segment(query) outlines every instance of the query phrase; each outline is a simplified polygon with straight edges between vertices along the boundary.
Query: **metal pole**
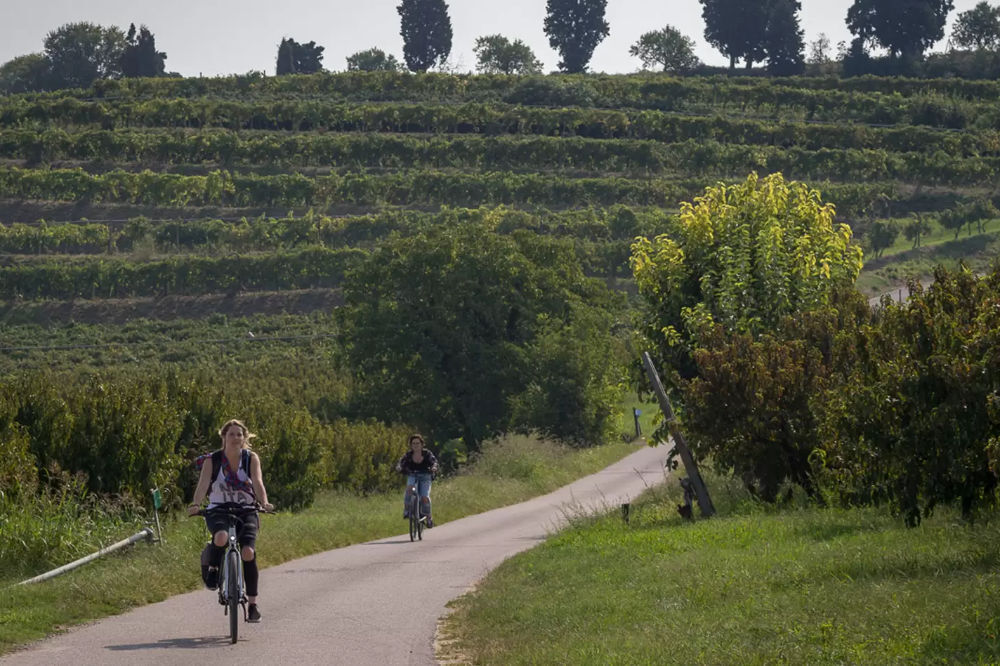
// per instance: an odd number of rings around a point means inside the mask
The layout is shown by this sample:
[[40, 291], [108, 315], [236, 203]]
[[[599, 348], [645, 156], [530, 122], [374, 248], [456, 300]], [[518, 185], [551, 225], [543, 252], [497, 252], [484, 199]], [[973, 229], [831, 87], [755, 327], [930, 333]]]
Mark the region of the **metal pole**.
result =
[[697, 499], [702, 515], [706, 517], [714, 515], [715, 510], [705, 485], [701, 477], [694, 459], [678, 426], [668, 397], [650, 356], [648, 352], [642, 352], [642, 359], [668, 425], [675, 446], [679, 453], [695, 491]]
[[152, 530], [147, 527], [140, 532], [114, 544], [89, 555], [55, 569], [19, 583], [19, 585], [29, 584], [43, 581], [55, 577], [105, 555], [121, 549], [142, 539], [151, 540], [154, 535]]

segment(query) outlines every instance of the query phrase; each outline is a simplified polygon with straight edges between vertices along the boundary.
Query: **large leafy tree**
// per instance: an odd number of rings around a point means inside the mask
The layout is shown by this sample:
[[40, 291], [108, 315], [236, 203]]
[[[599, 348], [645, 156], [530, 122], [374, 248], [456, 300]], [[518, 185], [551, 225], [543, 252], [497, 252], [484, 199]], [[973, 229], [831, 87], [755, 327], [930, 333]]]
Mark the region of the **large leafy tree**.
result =
[[443, 0], [402, 0], [397, 10], [401, 18], [401, 26], [400, 33], [404, 42], [403, 54], [406, 65], [412, 72], [424, 72], [434, 66], [442, 66], [449, 56], [452, 48], [452, 28], [447, 5]]
[[313, 41], [306, 43], [299, 43], [290, 38], [286, 38], [280, 43], [277, 56], [276, 69], [276, 75], [297, 74], [309, 74], [321, 71], [324, 47], [318, 45]]
[[473, 50], [477, 57], [477, 71], [488, 74], [539, 74], [542, 70], [542, 63], [537, 59], [529, 46], [518, 38], [512, 42], [501, 35], [497, 34], [477, 38]]
[[569, 73], [581, 73], [586, 71], [594, 50], [601, 41], [610, 34], [609, 24], [605, 19], [607, 0], [547, 0], [547, 12], [544, 21], [544, 31], [552, 48], [559, 52], [561, 59], [558, 65], [561, 71]]
[[347, 68], [348, 71], [387, 71], [394, 72], [399, 71], [403, 68], [396, 57], [377, 48], [372, 48], [367, 50], [358, 52], [346, 58]]
[[666, 72], [681, 72], [692, 69], [698, 65], [699, 61], [694, 52], [694, 42], [675, 28], [669, 25], [659, 30], [645, 33], [629, 49], [630, 55], [640, 58], [644, 68], [659, 67]]
[[994, 49], [1000, 46], [1000, 7], [991, 7], [986, 1], [978, 3], [973, 9], [959, 13], [956, 19], [952, 34], [952, 40], [956, 46], [973, 49], [988, 50]]
[[88, 87], [98, 78], [117, 78], [121, 76], [122, 56], [127, 45], [124, 33], [116, 27], [105, 27], [85, 22], [64, 25], [49, 33], [44, 41], [44, 53], [49, 63], [53, 86], [58, 88], [73, 87]]
[[152, 77], [164, 75], [165, 70], [166, 53], [156, 51], [155, 37], [147, 27], [143, 25], [137, 32], [134, 24], [130, 24], [126, 39], [127, 44], [122, 55], [121, 72], [124, 77]]
[[801, 4], [796, 0], [771, 0], [765, 35], [765, 42], [764, 46], [767, 58], [767, 70], [772, 74], [780, 76], [789, 76], [803, 73], [805, 68], [804, 55], [804, 39], [798, 16]]
[[953, 0], [855, 0], [848, 10], [846, 24], [853, 35], [869, 44], [874, 44], [886, 49], [892, 57], [899, 57], [909, 61], [919, 59], [926, 49], [942, 38], [948, 14], [953, 8]]
[[[520, 425], [535, 427], [572, 440], [601, 430], [610, 414], [605, 392], [610, 326], [590, 304], [608, 299], [605, 288], [586, 279], [569, 244], [528, 234], [501, 235], [492, 230], [493, 223], [449, 222], [409, 237], [393, 237], [345, 279], [345, 307], [341, 310], [351, 367], [355, 369], [364, 410], [386, 420], [413, 424], [441, 439], [461, 436], [471, 449], [499, 431]], [[548, 412], [535, 400], [544, 400], [566, 420], [547, 418]], [[580, 362], [565, 363], [567, 354]]]
[[714, 47], [730, 59], [730, 68], [734, 70], [737, 60], [744, 60], [747, 68], [751, 68], [754, 62], [759, 62], [765, 59], [765, 43], [766, 31], [769, 14], [769, 0], [699, 0], [702, 5], [702, 16], [705, 22], [705, 39]]

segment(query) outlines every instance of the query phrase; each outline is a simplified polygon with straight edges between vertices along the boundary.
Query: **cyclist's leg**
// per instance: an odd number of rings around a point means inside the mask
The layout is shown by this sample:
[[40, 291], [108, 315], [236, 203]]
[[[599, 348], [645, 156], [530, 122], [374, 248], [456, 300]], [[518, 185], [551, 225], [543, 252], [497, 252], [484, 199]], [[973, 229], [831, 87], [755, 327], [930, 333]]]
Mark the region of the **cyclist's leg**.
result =
[[241, 556], [243, 564], [247, 598], [250, 604], [255, 603], [258, 592], [259, 574], [259, 569], [257, 564], [255, 544], [259, 529], [259, 515], [254, 511], [244, 516], [244, 522], [238, 533], [238, 540], [241, 547]]
[[416, 476], [412, 474], [407, 475], [406, 488], [404, 495], [404, 518], [409, 518], [409, 510], [411, 499], [410, 489], [416, 482]]
[[208, 546], [207, 568], [204, 572], [203, 579], [208, 587], [213, 588], [218, 585], [218, 572], [220, 568], [228, 539], [228, 533], [225, 518], [209, 515], [205, 517], [207, 527], [212, 536]]
[[421, 475], [418, 480], [418, 484], [417, 488], [421, 503], [421, 513], [426, 516], [429, 522], [431, 519], [431, 508], [430, 497], [431, 477], [428, 473], [427, 475]]

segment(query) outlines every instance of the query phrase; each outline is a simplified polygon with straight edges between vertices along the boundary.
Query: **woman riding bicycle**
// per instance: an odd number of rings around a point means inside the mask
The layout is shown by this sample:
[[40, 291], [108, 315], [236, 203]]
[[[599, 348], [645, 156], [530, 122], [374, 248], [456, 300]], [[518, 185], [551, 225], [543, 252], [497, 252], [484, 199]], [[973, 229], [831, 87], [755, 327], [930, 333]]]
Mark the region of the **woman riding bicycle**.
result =
[[223, 504], [242, 504], [248, 509], [238, 530], [238, 540], [241, 548], [248, 603], [248, 622], [258, 622], [261, 617], [256, 601], [258, 592], [259, 571], [256, 559], [255, 544], [259, 526], [259, 517], [256, 511], [257, 504], [268, 512], [274, 508], [268, 501], [259, 456], [250, 450], [250, 441], [254, 436], [240, 420], [233, 419], [225, 423], [219, 431], [223, 445], [222, 450], [214, 454], [220, 463], [213, 479], [212, 453], [201, 457], [202, 465], [199, 480], [187, 513], [192, 516], [199, 511], [207, 493], [209, 502], [205, 515], [206, 525], [213, 537], [209, 548], [208, 569], [205, 581], [210, 590], [218, 586], [219, 567], [228, 541], [228, 519], [222, 514], [213, 514], [211, 510]]
[[412, 434], [409, 439], [410, 450], [403, 455], [395, 467], [397, 471], [408, 475], [407, 488], [404, 498], [404, 519], [409, 519], [409, 509], [411, 497], [410, 487], [416, 485], [421, 505], [421, 511], [427, 518], [426, 524], [428, 528], [433, 527], [433, 522], [431, 516], [430, 491], [432, 476], [438, 469], [438, 464], [434, 454], [424, 448], [424, 438], [419, 434]]

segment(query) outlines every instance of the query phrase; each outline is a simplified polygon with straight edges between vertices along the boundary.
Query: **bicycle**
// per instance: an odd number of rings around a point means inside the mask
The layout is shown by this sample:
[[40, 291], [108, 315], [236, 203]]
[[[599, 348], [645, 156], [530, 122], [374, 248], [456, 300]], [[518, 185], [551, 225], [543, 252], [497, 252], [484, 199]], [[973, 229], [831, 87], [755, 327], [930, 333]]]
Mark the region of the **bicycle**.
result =
[[[422, 540], [422, 534], [427, 522], [427, 516], [422, 515], [420, 497], [418, 491], [419, 479], [421, 475], [417, 474], [413, 474], [414, 482], [408, 485], [408, 492], [410, 497], [408, 513], [409, 515], [409, 531], [411, 541]], [[428, 504], [427, 514], [431, 512]]]
[[244, 621], [247, 621], [247, 602], [243, 563], [237, 537], [239, 528], [243, 523], [243, 516], [252, 511], [263, 513], [272, 513], [257, 505], [250, 507], [238, 504], [224, 504], [208, 509], [203, 509], [189, 516], [204, 516], [208, 513], [224, 515], [228, 520], [228, 533], [227, 544], [219, 572], [218, 587], [218, 599], [229, 619], [231, 643], [237, 643], [239, 629], [237, 611], [242, 606]]

